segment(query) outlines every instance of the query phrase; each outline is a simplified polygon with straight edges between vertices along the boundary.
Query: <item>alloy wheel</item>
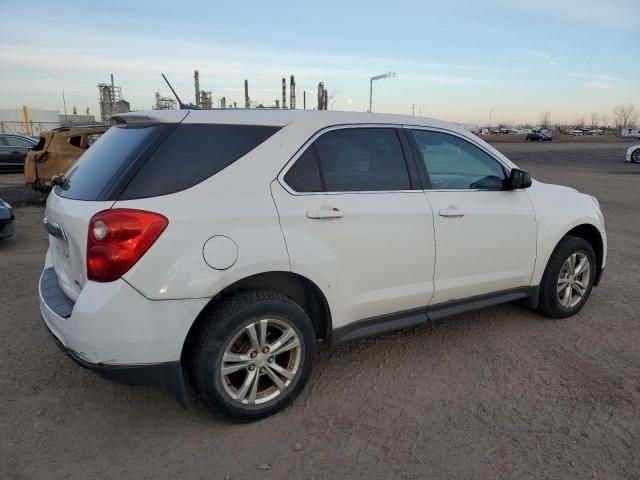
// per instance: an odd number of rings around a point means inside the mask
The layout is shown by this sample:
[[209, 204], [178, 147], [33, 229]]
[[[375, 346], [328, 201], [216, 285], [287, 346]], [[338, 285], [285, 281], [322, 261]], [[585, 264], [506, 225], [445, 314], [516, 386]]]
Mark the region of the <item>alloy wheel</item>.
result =
[[557, 294], [561, 305], [566, 308], [573, 308], [582, 300], [586, 293], [589, 286], [590, 278], [590, 262], [588, 256], [581, 252], [575, 252], [567, 258], [563, 264], [558, 277], [557, 286]]
[[223, 387], [227, 394], [236, 402], [247, 405], [255, 405], [267, 402], [282, 394], [291, 384], [298, 373], [302, 355], [300, 339], [294, 328], [283, 319], [263, 318], [247, 325], [233, 337], [225, 349], [220, 366], [220, 373]]
[[640, 149], [636, 149], [636, 150], [632, 152], [631, 158], [634, 163], [640, 163]]

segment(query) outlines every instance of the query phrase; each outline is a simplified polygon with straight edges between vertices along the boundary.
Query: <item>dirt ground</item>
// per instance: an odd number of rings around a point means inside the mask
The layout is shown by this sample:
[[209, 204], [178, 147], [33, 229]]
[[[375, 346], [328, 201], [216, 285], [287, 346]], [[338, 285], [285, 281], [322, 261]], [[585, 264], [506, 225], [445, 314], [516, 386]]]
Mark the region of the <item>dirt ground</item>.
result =
[[19, 176], [0, 176], [0, 196], [16, 205], [16, 236], [0, 245], [0, 469], [1, 479], [115, 478], [122, 479], [440, 478], [639, 479], [640, 473], [640, 165], [622, 163], [627, 144], [553, 144], [539, 143], [500, 144], [499, 149], [539, 180], [566, 184], [599, 197], [606, 218], [609, 243], [608, 265], [602, 282], [580, 315], [554, 322], [513, 304], [484, 309], [408, 330], [345, 344], [322, 353], [308, 387], [291, 407], [273, 417], [248, 425], [227, 424], [200, 407], [183, 410], [169, 394], [157, 389], [114, 385], [77, 366], [55, 347], [40, 322], [36, 286], [48, 241], [41, 225], [43, 200], [22, 188]]

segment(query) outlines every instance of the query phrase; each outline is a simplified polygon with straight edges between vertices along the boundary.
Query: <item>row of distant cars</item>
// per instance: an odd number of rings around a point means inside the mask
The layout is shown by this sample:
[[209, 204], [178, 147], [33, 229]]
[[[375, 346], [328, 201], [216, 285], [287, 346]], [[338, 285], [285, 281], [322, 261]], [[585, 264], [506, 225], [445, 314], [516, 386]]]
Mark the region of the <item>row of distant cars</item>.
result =
[[[42, 133], [40, 137], [34, 137], [25, 135], [0, 133], [0, 173], [24, 173], [25, 182], [37, 191], [48, 192], [51, 188], [51, 180], [53, 176], [67, 171], [88, 148], [107, 130], [109, 126], [100, 125], [94, 126], [67, 128], [60, 128]], [[0, 198], [0, 239], [7, 238], [13, 235], [15, 218], [13, 208], [5, 201]]]

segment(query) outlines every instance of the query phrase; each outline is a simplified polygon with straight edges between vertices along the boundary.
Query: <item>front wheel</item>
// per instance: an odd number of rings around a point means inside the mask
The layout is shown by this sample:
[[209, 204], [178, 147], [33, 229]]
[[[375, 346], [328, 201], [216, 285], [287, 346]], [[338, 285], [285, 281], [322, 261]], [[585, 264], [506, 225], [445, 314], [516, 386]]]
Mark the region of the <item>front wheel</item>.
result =
[[585, 304], [591, 292], [595, 278], [596, 270], [596, 256], [591, 244], [582, 238], [567, 236], [561, 240], [550, 258], [541, 282], [540, 288], [539, 311], [546, 316], [553, 318], [565, 318], [576, 314]]
[[634, 163], [640, 163], [640, 148], [639, 148], [635, 150], [634, 150], [631, 155], [631, 161]]
[[316, 336], [311, 320], [303, 309], [287, 297], [272, 292], [260, 291], [244, 291], [223, 300], [213, 307], [207, 320], [196, 333], [190, 357], [190, 374], [196, 390], [207, 406], [234, 422], [247, 422], [268, 416], [282, 409], [296, 397], [305, 385], [310, 375], [316, 354]]

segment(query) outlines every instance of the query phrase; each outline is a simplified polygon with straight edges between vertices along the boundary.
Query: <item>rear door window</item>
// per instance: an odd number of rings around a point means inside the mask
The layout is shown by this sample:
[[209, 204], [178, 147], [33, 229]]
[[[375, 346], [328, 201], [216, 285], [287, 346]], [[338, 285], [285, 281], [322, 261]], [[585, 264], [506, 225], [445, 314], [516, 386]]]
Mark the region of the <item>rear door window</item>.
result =
[[285, 182], [296, 192], [320, 192], [324, 190], [323, 182], [321, 176], [318, 164], [317, 156], [315, 150], [315, 145], [311, 145], [298, 159], [293, 166], [289, 169], [284, 177]]
[[405, 158], [397, 132], [394, 128], [358, 127], [334, 130], [324, 133], [310, 146], [285, 175], [284, 180], [293, 189], [298, 192], [310, 192], [319, 191], [336, 192], [389, 191], [408, 190], [412, 188]]

